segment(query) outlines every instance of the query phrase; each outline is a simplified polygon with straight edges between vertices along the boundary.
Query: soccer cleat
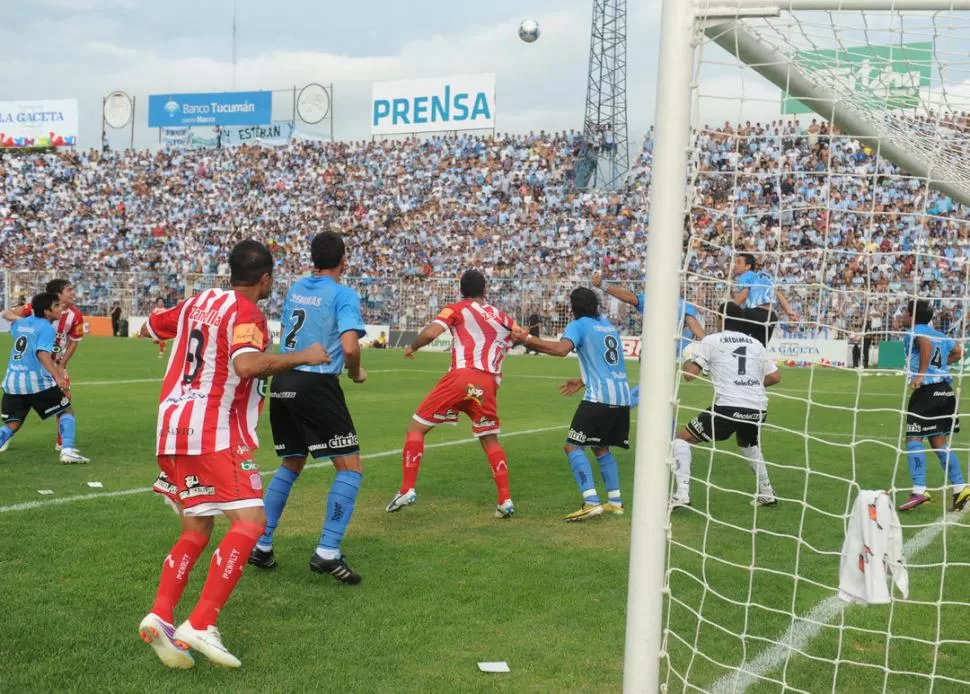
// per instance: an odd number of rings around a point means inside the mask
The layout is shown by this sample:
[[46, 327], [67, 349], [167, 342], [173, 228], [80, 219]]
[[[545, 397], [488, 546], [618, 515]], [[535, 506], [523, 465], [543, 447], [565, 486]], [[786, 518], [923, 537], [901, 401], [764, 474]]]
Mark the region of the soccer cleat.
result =
[[193, 667], [195, 663], [193, 657], [186, 648], [182, 648], [176, 643], [174, 635], [175, 631], [174, 626], [165, 621], [153, 613], [149, 613], [142, 621], [139, 627], [139, 634], [143, 641], [154, 649], [156, 654], [165, 666], [176, 669], [188, 669]]
[[961, 492], [953, 494], [953, 511], [962, 511], [970, 500], [970, 487], [965, 487]]
[[928, 491], [920, 494], [916, 493], [912, 493], [909, 497], [906, 502], [898, 506], [897, 511], [909, 511], [924, 503], [931, 501], [932, 498]]
[[403, 493], [398, 493], [386, 507], [386, 512], [391, 513], [396, 512], [407, 506], [413, 505], [417, 499], [416, 491], [412, 488]]
[[55, 452], [60, 452], [63, 450], [63, 446], [62, 445], [58, 443], [59, 444], [55, 444], [54, 448]]
[[276, 568], [277, 564], [273, 550], [271, 549], [265, 551], [258, 548], [254, 547], [248, 559], [248, 564], [264, 569], [271, 569]]
[[361, 582], [362, 577], [351, 569], [346, 562], [345, 557], [342, 556], [335, 559], [323, 559], [318, 554], [314, 553], [310, 560], [309, 565], [311, 571], [323, 574], [329, 574], [339, 581], [351, 585], [356, 585]]
[[566, 522], [573, 522], [582, 521], [586, 519], [601, 515], [604, 509], [602, 504], [598, 503], [593, 504], [585, 502], [579, 510], [569, 514], [564, 519]]
[[773, 506], [777, 505], [777, 500], [773, 489], [769, 488], [758, 493], [750, 503], [753, 506], [758, 507]]
[[241, 661], [225, 648], [221, 640], [220, 632], [214, 624], [203, 630], [195, 629], [187, 619], [174, 633], [174, 641], [176, 646], [194, 649], [207, 657], [210, 662], [224, 667], [237, 668], [241, 666]]
[[620, 502], [613, 502], [607, 501], [603, 506], [603, 510], [608, 513], [615, 515], [624, 515], [624, 505]]
[[508, 499], [504, 502], [496, 506], [496, 510], [494, 514], [494, 518], [499, 519], [504, 519], [511, 518], [515, 512], [515, 507], [511, 499]]
[[60, 456], [60, 462], [63, 464], [85, 464], [89, 462], [89, 459], [81, 455], [77, 449], [73, 448], [62, 448]]
[[671, 497], [669, 505], [671, 509], [690, 507], [692, 504], [690, 495], [676, 495], [676, 494]]

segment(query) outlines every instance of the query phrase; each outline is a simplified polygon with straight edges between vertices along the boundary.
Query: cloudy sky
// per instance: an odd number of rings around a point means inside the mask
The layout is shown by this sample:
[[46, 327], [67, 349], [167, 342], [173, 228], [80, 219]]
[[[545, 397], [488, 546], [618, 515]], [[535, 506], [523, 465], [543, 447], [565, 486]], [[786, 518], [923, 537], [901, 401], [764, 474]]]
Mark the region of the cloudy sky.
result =
[[[335, 135], [341, 139], [369, 136], [368, 103], [371, 81], [488, 72], [496, 73], [497, 122], [500, 132], [580, 127], [583, 114], [592, 3], [588, 0], [498, 0], [474, 3], [415, 0], [405, 3], [382, 0], [347, 2], [237, 0], [238, 63], [235, 73], [236, 89], [287, 89], [314, 81], [335, 84]], [[78, 98], [80, 103], [80, 146], [95, 146], [99, 140], [101, 96], [122, 89], [137, 98], [136, 145], [150, 145], [158, 136], [147, 128], [147, 95], [153, 93], [232, 90], [233, 84], [231, 25], [233, 0], [167, 0], [163, 3], [140, 0], [5, 0], [5, 16], [20, 19], [0, 25], [0, 45], [4, 45], [4, 68], [0, 76], [0, 99]], [[638, 143], [653, 118], [660, 0], [629, 2], [628, 102], [631, 143]], [[517, 39], [516, 26], [526, 17], [539, 21], [543, 36], [530, 46]], [[746, 92], [770, 102], [760, 110], [768, 116], [778, 113], [777, 91], [762, 82]], [[730, 116], [739, 110], [736, 102], [721, 106]], [[731, 95], [735, 84], [728, 80], [719, 89]], [[116, 134], [111, 143], [123, 144]]]

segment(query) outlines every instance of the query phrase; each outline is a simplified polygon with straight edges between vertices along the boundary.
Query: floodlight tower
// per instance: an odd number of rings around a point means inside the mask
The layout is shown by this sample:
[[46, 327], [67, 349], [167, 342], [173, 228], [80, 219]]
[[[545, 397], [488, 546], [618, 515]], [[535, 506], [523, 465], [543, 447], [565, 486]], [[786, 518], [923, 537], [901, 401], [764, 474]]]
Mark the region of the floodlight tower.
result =
[[614, 188], [621, 183], [629, 167], [629, 149], [627, 123], [626, 82], [627, 50], [626, 40], [627, 28], [626, 0], [593, 0], [589, 68], [584, 127], [584, 135], [592, 141], [591, 157], [595, 157], [595, 169], [591, 173], [587, 185], [603, 188]]

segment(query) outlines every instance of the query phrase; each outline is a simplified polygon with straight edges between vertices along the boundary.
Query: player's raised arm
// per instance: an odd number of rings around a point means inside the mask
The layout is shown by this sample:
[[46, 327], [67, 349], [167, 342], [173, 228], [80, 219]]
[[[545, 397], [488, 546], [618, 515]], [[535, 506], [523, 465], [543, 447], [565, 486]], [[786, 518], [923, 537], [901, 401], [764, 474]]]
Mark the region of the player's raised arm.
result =
[[776, 288], [775, 295], [778, 303], [782, 310], [794, 321], [799, 321], [800, 317], [798, 313], [792, 309], [787, 298], [783, 292], [777, 289]]
[[426, 326], [422, 330], [411, 344], [407, 345], [404, 349], [404, 354], [405, 358], [414, 359], [414, 353], [435, 340], [447, 329], [436, 320], [436, 321]]
[[[604, 289], [606, 294], [635, 307], [639, 307], [639, 303], [637, 295], [633, 292], [627, 289], [619, 287], [613, 287], [611, 286]], [[594, 275], [592, 282], [595, 287], [602, 289], [602, 278], [598, 275]]]
[[8, 322], [12, 323], [23, 318], [27, 315], [27, 306], [17, 307], [3, 311], [2, 316]]
[[964, 350], [961, 344], [954, 342], [952, 348], [950, 352], [947, 360], [947, 364], [950, 365], [960, 361], [964, 355]]
[[684, 312], [684, 321], [687, 329], [692, 333], [695, 340], [703, 340], [706, 336], [706, 331], [698, 318], [696, 310], [689, 304], [684, 304], [688, 307]]

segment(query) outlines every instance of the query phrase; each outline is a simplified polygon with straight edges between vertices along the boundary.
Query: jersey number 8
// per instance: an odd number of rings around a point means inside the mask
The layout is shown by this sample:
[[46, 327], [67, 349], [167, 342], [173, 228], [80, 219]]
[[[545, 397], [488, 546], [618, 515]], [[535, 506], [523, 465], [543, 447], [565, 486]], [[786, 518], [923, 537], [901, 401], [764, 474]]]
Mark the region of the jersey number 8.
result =
[[620, 357], [619, 348], [620, 346], [618, 340], [613, 335], [609, 335], [604, 338], [604, 344], [605, 348], [604, 357], [605, 361], [611, 366], [616, 366], [619, 362]]

